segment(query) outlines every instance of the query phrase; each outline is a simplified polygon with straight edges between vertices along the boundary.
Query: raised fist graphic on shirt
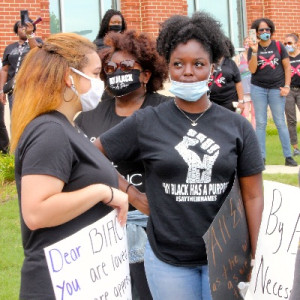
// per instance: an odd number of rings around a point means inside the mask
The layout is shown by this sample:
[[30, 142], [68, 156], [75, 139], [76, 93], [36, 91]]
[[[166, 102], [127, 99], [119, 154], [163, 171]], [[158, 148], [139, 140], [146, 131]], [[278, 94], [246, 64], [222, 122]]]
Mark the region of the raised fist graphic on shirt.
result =
[[[211, 178], [212, 170], [214, 164], [216, 160], [219, 155], [219, 151], [220, 147], [213, 140], [202, 134], [198, 133], [194, 130], [190, 129], [187, 134], [179, 144], [175, 148], [179, 153], [187, 164], [188, 166], [188, 171], [186, 181], [186, 183], [207, 183], [211, 182]], [[202, 151], [194, 151], [188, 148], [193, 147], [195, 150], [195, 146], [200, 148]], [[197, 153], [203, 152], [204, 154], [202, 160]]]

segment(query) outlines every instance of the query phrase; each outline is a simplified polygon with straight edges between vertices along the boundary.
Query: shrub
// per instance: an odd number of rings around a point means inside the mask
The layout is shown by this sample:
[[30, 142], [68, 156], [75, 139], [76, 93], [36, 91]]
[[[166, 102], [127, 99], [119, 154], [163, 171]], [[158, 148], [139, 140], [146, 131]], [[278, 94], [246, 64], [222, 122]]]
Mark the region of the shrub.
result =
[[0, 152], [0, 184], [2, 184], [6, 182], [11, 182], [15, 180], [14, 167], [14, 156], [9, 154], [1, 154]]

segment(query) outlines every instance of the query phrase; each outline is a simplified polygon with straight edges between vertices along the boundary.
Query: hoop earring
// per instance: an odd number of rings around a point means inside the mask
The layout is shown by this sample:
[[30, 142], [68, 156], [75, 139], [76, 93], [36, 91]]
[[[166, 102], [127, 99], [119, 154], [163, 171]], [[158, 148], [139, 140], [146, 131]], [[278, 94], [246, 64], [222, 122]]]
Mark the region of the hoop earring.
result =
[[70, 102], [74, 100], [74, 95], [77, 96], [72, 90], [73, 94], [69, 100], [66, 99], [67, 88], [66, 86], [63, 94], [63, 98], [64, 102]]

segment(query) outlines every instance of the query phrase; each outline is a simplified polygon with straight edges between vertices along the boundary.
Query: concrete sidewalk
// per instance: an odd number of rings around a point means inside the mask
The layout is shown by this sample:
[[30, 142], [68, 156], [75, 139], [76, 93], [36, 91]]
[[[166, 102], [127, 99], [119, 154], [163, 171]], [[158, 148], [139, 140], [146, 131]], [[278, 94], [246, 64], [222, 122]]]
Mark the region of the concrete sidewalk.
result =
[[262, 173], [271, 174], [281, 173], [284, 174], [298, 174], [300, 166], [294, 167], [293, 167], [282, 165], [266, 165], [265, 167], [265, 171]]

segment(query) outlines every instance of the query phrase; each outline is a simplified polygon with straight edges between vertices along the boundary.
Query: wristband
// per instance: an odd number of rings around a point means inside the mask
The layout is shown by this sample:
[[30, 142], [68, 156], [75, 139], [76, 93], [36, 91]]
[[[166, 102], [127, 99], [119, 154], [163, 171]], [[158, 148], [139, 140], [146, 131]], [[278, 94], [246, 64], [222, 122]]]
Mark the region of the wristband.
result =
[[113, 201], [114, 194], [113, 191], [112, 187], [107, 185], [110, 189], [111, 191], [111, 199], [106, 203], [103, 204], [109, 205], [108, 204]]
[[243, 104], [244, 102], [244, 100], [238, 100], [239, 103]]
[[252, 52], [252, 56], [257, 56], [257, 52]]
[[34, 38], [35, 38], [35, 33], [32, 32], [31, 34], [26, 34], [27, 39]]
[[289, 85], [285, 85], [284, 88], [289, 88], [290, 90], [290, 86]]
[[255, 264], [255, 259], [251, 259], [250, 267], [251, 266], [252, 268]]
[[131, 185], [132, 186], [134, 185], [130, 183], [129, 185], [128, 183], [128, 185], [125, 192], [127, 193]]

